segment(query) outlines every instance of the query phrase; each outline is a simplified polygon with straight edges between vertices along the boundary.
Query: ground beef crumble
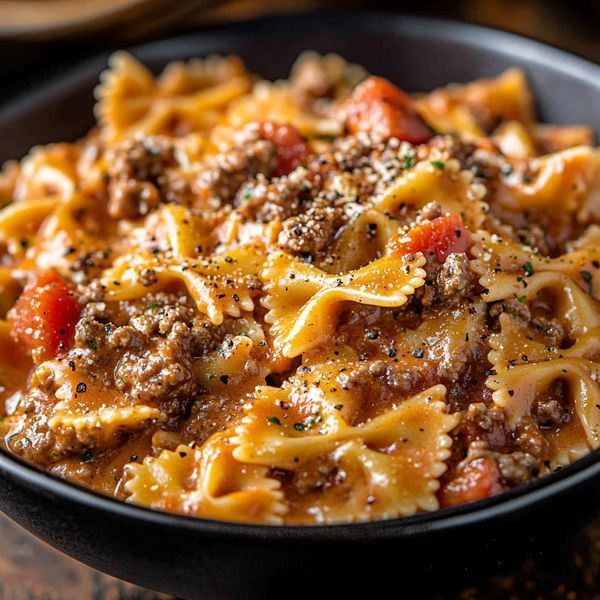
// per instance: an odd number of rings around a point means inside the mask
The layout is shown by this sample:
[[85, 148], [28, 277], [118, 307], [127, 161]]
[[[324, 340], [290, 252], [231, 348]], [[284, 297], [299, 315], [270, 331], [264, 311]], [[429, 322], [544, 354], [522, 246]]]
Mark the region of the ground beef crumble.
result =
[[436, 279], [436, 286], [437, 296], [440, 302], [450, 303], [459, 301], [470, 296], [472, 292], [473, 282], [474, 277], [470, 270], [470, 261], [465, 253], [451, 253], [445, 260], [438, 273]]
[[133, 219], [145, 215], [158, 206], [165, 195], [165, 168], [176, 166], [175, 150], [168, 138], [161, 136], [135, 136], [108, 148], [106, 155], [108, 186], [108, 214], [114, 218]]
[[483, 457], [490, 457], [497, 463], [501, 476], [506, 483], [512, 486], [521, 485], [529, 481], [533, 478], [535, 469], [539, 469], [540, 464], [540, 460], [527, 452], [517, 451], [506, 453], [496, 452], [489, 449], [486, 442], [482, 441], [474, 441], [469, 447], [467, 457], [464, 462], [468, 462]]
[[259, 138], [255, 135], [249, 134], [247, 139], [236, 146], [215, 156], [212, 165], [200, 175], [195, 185], [195, 191], [212, 206], [217, 207], [233, 203], [237, 193], [244, 183], [257, 175], [270, 176], [275, 166], [275, 147], [272, 142]]
[[510, 298], [490, 305], [489, 311], [489, 315], [492, 320], [496, 321], [502, 313], [507, 313], [523, 322], [529, 322], [531, 318], [531, 313], [527, 305], [514, 298]]
[[282, 223], [283, 227], [278, 239], [279, 246], [293, 254], [308, 254], [316, 257], [330, 242], [338, 227], [341, 218], [340, 211], [333, 208], [323, 208], [315, 207], [298, 216], [289, 218]]
[[[201, 391], [193, 374], [193, 360], [208, 351], [213, 343], [208, 322], [189, 306], [186, 299], [159, 295], [149, 299], [143, 308], [137, 308], [130, 312], [127, 324], [117, 325], [111, 319], [111, 310], [106, 303], [93, 303], [87, 306], [81, 319], [76, 328], [74, 352], [87, 347], [91, 359], [96, 363], [113, 364], [113, 380], [115, 387], [134, 399], [136, 403], [156, 405], [172, 417], [184, 416], [193, 400]], [[90, 339], [93, 344], [90, 350]]]

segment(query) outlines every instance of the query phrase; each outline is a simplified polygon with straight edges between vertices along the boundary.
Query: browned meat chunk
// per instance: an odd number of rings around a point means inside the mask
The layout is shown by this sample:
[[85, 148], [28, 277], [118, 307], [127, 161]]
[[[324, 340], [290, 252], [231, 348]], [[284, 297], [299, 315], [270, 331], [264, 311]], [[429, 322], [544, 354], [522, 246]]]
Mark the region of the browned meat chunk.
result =
[[497, 319], [503, 313], [507, 313], [524, 322], [529, 322], [531, 319], [531, 313], [527, 305], [515, 299], [506, 299], [493, 304], [491, 306], [489, 310], [489, 314], [492, 319]]
[[246, 183], [239, 191], [234, 203], [239, 212], [244, 216], [256, 221], [266, 223], [274, 221], [282, 221], [300, 213], [305, 206], [309, 206], [318, 188], [313, 181], [308, 181], [305, 170], [294, 170], [290, 175], [275, 178], [270, 181], [263, 175], [259, 175]]
[[438, 300], [444, 303], [454, 303], [471, 295], [472, 289], [472, 275], [470, 270], [468, 257], [463, 253], [451, 253], [446, 259], [442, 265], [437, 275], [436, 282], [436, 288]]
[[537, 316], [532, 319], [532, 326], [543, 334], [549, 346], [560, 348], [565, 337], [565, 332], [564, 328], [558, 319], [554, 318], [550, 319], [542, 316]]
[[358, 386], [365, 386], [373, 388], [377, 383], [385, 385], [401, 395], [408, 395], [422, 384], [423, 380], [422, 374], [413, 370], [400, 369], [381, 360], [377, 360], [343, 372], [338, 375], [337, 380], [342, 387], [346, 389]]
[[[416, 290], [415, 297], [425, 307], [441, 304], [454, 305], [472, 294], [475, 277], [470, 268], [469, 259], [465, 253], [451, 253], [441, 265], [434, 260], [429, 260], [424, 267], [426, 274], [426, 281], [424, 286]], [[435, 205], [430, 209], [435, 212]]]
[[[207, 324], [185, 300], [164, 294], [155, 295], [144, 307], [131, 308], [128, 315], [119, 314], [123, 324], [114, 322], [114, 308], [103, 302], [89, 304], [76, 328], [74, 353], [79, 349], [87, 349], [93, 359], [102, 364], [111, 366], [102, 370], [113, 380], [106, 382], [132, 397], [136, 403], [156, 405], [168, 414], [179, 416], [188, 410], [190, 404], [201, 391], [193, 375], [193, 361], [209, 350], [213, 342]], [[188, 405], [182, 403], [183, 398]]]
[[517, 425], [515, 433], [515, 442], [522, 450], [540, 459], [545, 456], [548, 448], [548, 442], [541, 431], [538, 425], [531, 416], [524, 416]]
[[553, 426], [557, 426], [563, 423], [568, 415], [568, 411], [565, 411], [559, 402], [554, 399], [549, 400], [542, 400], [538, 401], [536, 409], [537, 417], [540, 425], [544, 427]]
[[295, 96], [299, 97], [308, 104], [318, 99], [343, 96], [348, 94], [367, 74], [363, 68], [357, 65], [349, 63], [335, 55], [322, 56], [312, 52], [305, 52], [293, 67], [290, 77], [290, 82]]
[[464, 462], [469, 462], [484, 457], [488, 457], [493, 459], [496, 463], [503, 480], [510, 486], [514, 486], [521, 485], [531, 480], [534, 476], [534, 472], [539, 466], [539, 459], [526, 452], [518, 451], [506, 453], [498, 452], [489, 450], [487, 443], [483, 441], [475, 441], [470, 444], [467, 457]]
[[165, 169], [177, 165], [174, 148], [167, 138], [162, 137], [138, 136], [124, 141], [109, 148], [106, 153], [106, 160], [108, 167], [109, 187], [108, 213], [114, 218], [125, 218], [130, 219], [145, 215], [158, 206], [161, 199], [161, 188], [163, 183]]
[[474, 402], [469, 405], [467, 411], [467, 419], [471, 420], [480, 428], [485, 431], [491, 431], [496, 427], [503, 424], [505, 420], [503, 412], [499, 407], [488, 407], [484, 402]]
[[220, 206], [233, 202], [237, 192], [246, 181], [260, 174], [269, 176], [274, 169], [276, 156], [274, 144], [267, 140], [257, 138], [246, 141], [240, 145], [217, 155], [211, 168], [203, 172], [200, 176], [196, 186], [200, 194], [216, 206]]
[[307, 253], [314, 257], [330, 243], [337, 229], [337, 224], [340, 220], [340, 211], [333, 208], [311, 208], [305, 213], [290, 218], [283, 222], [283, 227], [278, 239], [278, 245], [288, 252], [295, 254]]
[[158, 190], [154, 184], [144, 181], [137, 181], [133, 179], [119, 179], [112, 182], [109, 188], [109, 194], [108, 211], [111, 217], [116, 218], [124, 218], [133, 219], [147, 214], [157, 207], [160, 201], [160, 195]]

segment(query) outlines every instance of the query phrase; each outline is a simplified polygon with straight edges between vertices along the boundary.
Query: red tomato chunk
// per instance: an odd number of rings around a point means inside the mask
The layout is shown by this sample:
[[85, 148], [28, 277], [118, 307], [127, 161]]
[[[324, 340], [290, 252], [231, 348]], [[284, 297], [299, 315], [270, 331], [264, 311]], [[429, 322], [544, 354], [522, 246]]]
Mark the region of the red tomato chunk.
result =
[[440, 502], [442, 507], [454, 506], [486, 498], [506, 490], [496, 463], [491, 457], [481, 457], [468, 463], [459, 475], [446, 484], [440, 491]]
[[347, 128], [352, 134], [362, 131], [388, 138], [394, 137], [415, 144], [425, 143], [432, 137], [432, 133], [423, 120], [413, 107], [411, 98], [387, 80], [379, 77], [371, 76], [358, 86], [343, 106]]
[[450, 215], [436, 218], [430, 221], [426, 221], [416, 226], [408, 232], [399, 234], [391, 238], [387, 245], [386, 250], [388, 254], [398, 254], [403, 255], [421, 252], [428, 256], [435, 256], [436, 261], [443, 262], [450, 253], [465, 252], [470, 248], [471, 242], [469, 231], [465, 229], [461, 216], [455, 213]]
[[40, 276], [22, 292], [14, 306], [8, 313], [8, 318], [11, 324], [13, 333], [17, 339], [31, 354], [37, 363], [54, 357], [67, 351], [72, 344], [75, 325], [80, 317], [81, 309], [73, 287], [68, 284], [55, 272], [50, 271]]
[[270, 141], [275, 145], [277, 154], [276, 161], [275, 176], [279, 176], [286, 175], [299, 166], [307, 163], [309, 155], [307, 146], [300, 134], [293, 126], [269, 122], [259, 124], [258, 131], [259, 135], [263, 138]]

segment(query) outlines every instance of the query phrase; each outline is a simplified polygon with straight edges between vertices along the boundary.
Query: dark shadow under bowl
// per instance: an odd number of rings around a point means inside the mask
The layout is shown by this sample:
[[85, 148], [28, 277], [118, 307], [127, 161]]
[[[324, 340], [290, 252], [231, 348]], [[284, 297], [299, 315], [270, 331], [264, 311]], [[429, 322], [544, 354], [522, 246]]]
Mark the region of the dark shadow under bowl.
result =
[[[0, 509], [41, 538], [91, 566], [146, 587], [189, 598], [263, 598], [268, 595], [311, 596], [362, 590], [409, 598], [435, 593], [442, 595], [472, 574], [492, 573], [549, 544], [559, 543], [563, 535], [600, 513], [600, 465], [598, 451], [551, 476], [495, 498], [470, 505], [393, 521], [326, 527], [266, 527], [205, 521], [155, 512], [121, 503], [59, 480], [0, 451]], [[600, 132], [600, 67], [556, 49], [514, 35], [476, 26], [435, 19], [364, 14], [273, 18], [194, 33], [134, 48], [133, 53], [156, 70], [171, 60], [217, 52], [241, 54], [250, 68], [268, 78], [285, 77], [296, 56], [305, 49], [337, 52], [409, 90], [422, 91], [453, 81], [462, 82], [497, 73], [513, 65], [524, 67], [535, 90], [541, 119], [555, 123], [584, 123]], [[107, 59], [99, 56], [53, 78], [0, 109], [0, 160], [21, 156], [34, 144], [77, 138], [92, 125], [92, 90]]]

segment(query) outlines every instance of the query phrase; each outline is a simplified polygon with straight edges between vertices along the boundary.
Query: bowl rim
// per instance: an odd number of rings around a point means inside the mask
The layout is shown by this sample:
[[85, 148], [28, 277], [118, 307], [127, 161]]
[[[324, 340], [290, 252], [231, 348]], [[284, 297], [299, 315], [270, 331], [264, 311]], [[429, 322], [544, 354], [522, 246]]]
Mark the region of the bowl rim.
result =
[[[455, 529], [485, 521], [501, 519], [545, 502], [549, 496], [566, 494], [570, 488], [591, 483], [600, 483], [600, 447], [560, 470], [496, 496], [467, 504], [388, 520], [322, 525], [270, 525], [221, 521], [165, 512], [125, 502], [49, 473], [0, 447], [0, 472], [21, 484], [85, 507], [144, 524], [194, 532], [209, 536], [237, 539], [279, 541], [336, 541], [357, 542], [373, 539], [407, 538], [430, 532]], [[485, 25], [464, 22], [447, 18], [368, 11], [349, 12], [328, 11], [322, 12], [271, 16], [223, 25], [213, 25], [125, 49], [141, 59], [161, 53], [161, 49], [185, 47], [189, 39], [201, 37], [207, 46], [218, 37], [243, 38], [274, 27], [318, 26], [321, 30], [334, 26], [367, 31], [371, 28], [414, 35], [434, 28], [439, 38], [449, 41], [459, 38], [475, 49], [484, 49], [509, 57], [518, 55], [538, 64], [559, 63], [562, 70], [589, 83], [590, 77], [600, 89], [600, 65], [578, 55], [528, 37]], [[0, 107], [0, 122], [41, 102], [40, 97], [51, 96], [71, 81], [101, 71], [108, 55], [104, 53], [86, 59], [70, 67], [65, 73], [43, 82], [37, 89], [35, 101], [31, 96], [31, 90], [24, 91]]]

